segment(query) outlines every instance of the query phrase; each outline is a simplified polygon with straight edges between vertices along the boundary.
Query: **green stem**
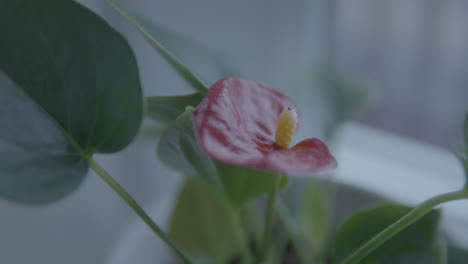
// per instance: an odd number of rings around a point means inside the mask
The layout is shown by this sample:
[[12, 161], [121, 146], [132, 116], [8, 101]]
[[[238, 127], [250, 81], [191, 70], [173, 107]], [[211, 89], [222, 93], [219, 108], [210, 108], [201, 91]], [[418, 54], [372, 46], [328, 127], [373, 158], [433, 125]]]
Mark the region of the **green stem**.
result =
[[104, 169], [93, 159], [91, 157], [89, 160], [89, 165], [96, 173], [103, 180], [125, 201], [144, 222], [151, 228], [154, 233], [158, 236], [180, 257], [184, 264], [193, 264], [193, 263], [182, 250], [180, 247], [175, 244], [175, 243], [149, 216], [139, 205], [129, 193]]
[[425, 201], [416, 207], [404, 216], [382, 231], [359, 248], [340, 264], [353, 264], [358, 263], [367, 256], [374, 250], [398, 233], [428, 213], [437, 205], [450, 201], [468, 198], [468, 192], [464, 190], [452, 192], [436, 196]]
[[206, 94], [207, 90], [208, 92], [209, 87], [201, 78], [185, 65], [173, 54], [154, 37], [148, 32], [146, 28], [139, 23], [128, 13], [124, 11], [124, 9], [111, 0], [105, 0], [122, 15], [153, 44], [167, 61], [172, 65], [175, 69], [188, 83], [193, 85], [196, 90], [201, 94]]
[[234, 234], [236, 242], [239, 248], [242, 260], [242, 263], [246, 264], [250, 264], [253, 260], [246, 236], [242, 228], [239, 212], [233, 212], [231, 208], [229, 208], [229, 216], [231, 220], [232, 226], [232, 230]]
[[273, 187], [268, 198], [266, 215], [265, 218], [265, 226], [264, 233], [261, 251], [260, 249], [257, 261], [259, 264], [267, 257], [271, 242], [271, 239], [273, 230], [273, 226], [274, 214], [276, 206], [276, 200], [280, 185], [283, 175], [275, 175], [275, 181], [274, 179]]
[[310, 253], [310, 249], [306, 249], [304, 245], [301, 240], [299, 232], [303, 232], [303, 231], [297, 222], [293, 217], [290, 212], [285, 203], [282, 199], [278, 199], [277, 204], [277, 210], [279, 219], [282, 223], [287, 232], [288, 235], [291, 241], [299, 259], [301, 263], [315, 263], [314, 258]]

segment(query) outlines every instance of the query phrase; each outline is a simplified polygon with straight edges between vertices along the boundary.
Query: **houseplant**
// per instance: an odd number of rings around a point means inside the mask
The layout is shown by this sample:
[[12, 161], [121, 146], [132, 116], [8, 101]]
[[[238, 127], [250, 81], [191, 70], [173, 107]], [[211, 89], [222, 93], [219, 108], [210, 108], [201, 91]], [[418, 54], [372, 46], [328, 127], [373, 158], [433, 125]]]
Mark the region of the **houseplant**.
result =
[[[258, 82], [230, 78], [219, 81], [211, 88], [163, 46], [141, 25], [137, 25], [180, 73], [195, 89], [196, 93], [185, 96], [147, 98], [148, 114], [167, 127], [158, 144], [159, 156], [169, 165], [192, 177], [181, 192], [173, 218], [170, 236], [155, 224], [129, 195], [92, 157], [94, 153], [114, 152], [124, 148], [135, 135], [142, 117], [142, 104], [137, 68], [132, 52], [121, 37], [90, 11], [70, 1], [47, 0], [37, 3], [1, 1], [2, 36], [6, 36], [0, 47], [2, 77], [5, 81], [2, 86], [3, 112], [7, 125], [1, 136], [7, 144], [2, 149], [3, 159], [1, 185], [2, 195], [10, 199], [27, 203], [45, 203], [61, 198], [79, 185], [89, 166], [111, 186], [176, 253], [184, 263], [203, 263], [211, 261], [218, 263], [280, 262], [285, 258], [306, 263], [327, 261], [330, 254], [333, 262], [345, 261], [352, 263], [359, 260], [401, 229], [421, 217], [418, 222], [372, 253], [366, 261], [371, 263], [396, 260], [417, 261], [440, 263], [444, 259], [435, 257], [440, 249], [437, 241], [438, 212], [429, 210], [435, 205], [446, 200], [465, 198], [465, 190], [437, 197], [415, 209], [394, 205], [381, 207], [358, 214], [349, 220], [337, 234], [331, 251], [328, 247], [329, 239], [323, 238], [322, 229], [304, 226], [304, 234], [292, 235], [294, 218], [287, 201], [279, 202], [278, 211], [286, 224], [274, 229], [275, 203], [278, 189], [287, 187], [288, 176], [276, 176], [277, 172], [292, 174], [311, 174], [333, 165], [334, 161], [321, 141], [306, 141], [291, 151], [282, 140], [290, 136], [281, 134], [274, 139], [275, 134], [289, 124], [295, 125], [296, 118], [293, 110], [286, 110], [286, 125], [277, 124], [284, 109], [300, 110], [284, 95]], [[213, 118], [226, 125], [222, 130], [207, 133], [223, 134], [216, 147], [212, 148], [213, 139], [203, 140], [203, 130], [210, 127], [205, 118]], [[361, 244], [409, 211], [409, 215], [352, 256], [345, 260]], [[295, 193], [284, 196], [285, 200], [310, 200], [293, 194], [314, 195], [320, 191], [299, 191], [292, 179], [289, 188]], [[304, 211], [299, 212], [306, 221], [313, 222], [319, 210], [306, 202]], [[266, 130], [264, 142], [254, 143], [260, 138], [238, 127]], [[252, 199], [272, 191], [266, 206]], [[206, 106], [217, 105], [219, 99], [224, 100], [221, 109], [214, 111], [201, 108], [200, 103]], [[214, 227], [219, 228], [203, 243], [199, 243]], [[219, 93], [241, 94], [234, 97], [218, 97]], [[194, 112], [205, 117], [191, 123]], [[466, 166], [466, 155], [462, 149], [459, 156]], [[260, 216], [248, 218], [264, 209], [266, 217]], [[233, 151], [235, 147], [245, 151], [243, 156]], [[369, 233], [357, 233], [363, 224]], [[194, 203], [205, 205], [194, 211]], [[296, 129], [292, 128], [283, 133], [293, 133]], [[78, 19], [85, 23], [74, 23]], [[219, 182], [224, 189], [218, 189]]]

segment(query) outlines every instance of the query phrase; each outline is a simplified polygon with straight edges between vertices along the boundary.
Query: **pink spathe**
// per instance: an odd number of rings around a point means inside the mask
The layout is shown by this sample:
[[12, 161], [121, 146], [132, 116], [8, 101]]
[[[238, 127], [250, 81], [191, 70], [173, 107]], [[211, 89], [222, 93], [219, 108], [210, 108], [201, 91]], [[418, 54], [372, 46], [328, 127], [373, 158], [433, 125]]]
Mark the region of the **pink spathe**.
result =
[[297, 106], [281, 92], [259, 82], [229, 77], [217, 81], [209, 90], [206, 96], [197, 107], [193, 117], [193, 121], [199, 144], [206, 153], [214, 159], [232, 165], [247, 167], [294, 175], [309, 175], [335, 168], [337, 163], [325, 143], [318, 139], [307, 139], [288, 149], [281, 148], [275, 142], [275, 135], [280, 114], [285, 108], [290, 107], [297, 111]]

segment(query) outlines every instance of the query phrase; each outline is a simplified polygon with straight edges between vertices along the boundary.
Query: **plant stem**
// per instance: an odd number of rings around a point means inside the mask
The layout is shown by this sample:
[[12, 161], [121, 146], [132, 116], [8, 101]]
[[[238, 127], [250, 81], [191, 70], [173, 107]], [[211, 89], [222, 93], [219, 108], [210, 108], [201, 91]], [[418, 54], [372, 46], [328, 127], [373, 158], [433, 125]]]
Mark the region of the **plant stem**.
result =
[[464, 190], [452, 192], [436, 196], [425, 201], [416, 207], [404, 216], [382, 231], [359, 248], [343, 261], [340, 263], [345, 264], [353, 264], [358, 263], [367, 256], [374, 250], [398, 233], [428, 213], [437, 205], [450, 201], [468, 198], [468, 192]]
[[270, 246], [273, 229], [274, 212], [275, 212], [277, 193], [278, 195], [279, 188], [283, 175], [274, 175], [275, 178], [272, 189], [269, 195], [267, 205], [267, 209], [265, 219], [265, 226], [263, 239], [262, 243], [262, 247], [258, 255], [257, 262], [260, 263], [267, 257]]
[[229, 216], [231, 220], [232, 226], [232, 230], [234, 234], [237, 245], [239, 247], [241, 258], [242, 256], [242, 263], [246, 264], [250, 264], [253, 260], [246, 236], [242, 228], [242, 225], [240, 220], [240, 216], [239, 212], [233, 212], [231, 208], [229, 208]]
[[171, 64], [180, 75], [183, 78], [197, 90], [200, 94], [204, 94], [208, 91], [209, 87], [201, 78], [185, 65], [172, 53], [164, 46], [151, 34], [147, 30], [144, 26], [137, 22], [137, 20], [124, 10], [121, 6], [117, 5], [114, 1], [110, 0], [105, 0], [122, 15], [139, 31], [147, 38], [162, 55], [166, 59], [169, 64]]
[[120, 196], [147, 225], [151, 228], [153, 232], [163, 240], [180, 258], [184, 264], [195, 264], [189, 258], [182, 250], [149, 216], [139, 205], [129, 193], [104, 169], [93, 159], [89, 157], [89, 165], [96, 173], [103, 180]]
[[305, 247], [303, 242], [300, 237], [300, 233], [298, 232], [303, 232], [300, 225], [295, 220], [291, 214], [285, 203], [282, 199], [278, 199], [277, 204], [277, 210], [279, 219], [282, 223], [287, 232], [288, 236], [289, 236], [296, 253], [301, 263], [316, 263], [312, 254], [310, 254], [310, 249]]

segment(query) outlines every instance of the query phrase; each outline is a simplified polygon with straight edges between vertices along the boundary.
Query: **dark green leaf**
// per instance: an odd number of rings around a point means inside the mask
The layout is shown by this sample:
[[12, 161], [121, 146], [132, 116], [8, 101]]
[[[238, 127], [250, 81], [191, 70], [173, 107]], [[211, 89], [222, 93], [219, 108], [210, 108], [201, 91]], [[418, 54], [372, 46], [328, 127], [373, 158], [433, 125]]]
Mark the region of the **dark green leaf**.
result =
[[[438, 242], [438, 228], [440, 216], [440, 211], [433, 210], [410, 226], [402, 231], [379, 247], [360, 263], [389, 263], [422, 263], [426, 264], [437, 263], [443, 263], [440, 245]], [[342, 260], [347, 257], [359, 247], [387, 227], [409, 212], [413, 208], [392, 204], [388, 204], [358, 213], [349, 218], [338, 231], [333, 246], [333, 255], [335, 260]]]
[[53, 201], [70, 192], [81, 182], [87, 171], [87, 158], [95, 152], [109, 153], [124, 149], [136, 134], [142, 117], [142, 98], [137, 65], [133, 54], [126, 41], [104, 21], [83, 6], [69, 0], [15, 1], [0, 0], [0, 71], [3, 72], [0, 83], [1, 119], [4, 125], [0, 133], [0, 143], [6, 147], [0, 148], [0, 194], [18, 201], [36, 203]]
[[236, 256], [239, 252], [236, 245], [232, 227], [234, 224], [229, 216], [230, 212], [220, 196], [213, 192], [212, 189], [203, 183], [192, 180], [188, 180], [179, 195], [171, 220], [170, 235], [178, 244], [192, 255], [201, 258], [210, 258], [213, 263], [227, 263]]
[[22, 202], [39, 203], [55, 200], [67, 194], [75, 188], [82, 180], [87, 171], [87, 161], [75, 150], [66, 137], [54, 122], [42, 111], [38, 110], [34, 102], [0, 71], [0, 118], [4, 125], [0, 131], [0, 194], [10, 199]]
[[452, 246], [449, 246], [448, 249], [447, 256], [448, 254], [448, 259], [447, 263], [450, 264], [466, 264], [468, 260], [468, 250]]
[[197, 93], [192, 94], [176, 96], [156, 96], [146, 97], [146, 115], [150, 118], [154, 120], [163, 124], [167, 125], [174, 121], [177, 117], [184, 113], [186, 107], [189, 106], [196, 107], [202, 100], [203, 96]]
[[[182, 172], [187, 175], [197, 175], [201, 179], [225, 195], [232, 207], [239, 208], [247, 201], [257, 196], [270, 191], [275, 181], [275, 177], [269, 172], [233, 166], [214, 161], [207, 155], [204, 152], [198, 144], [191, 119], [194, 109], [188, 106], [185, 113], [178, 117], [174, 123], [167, 128], [161, 137], [158, 147], [158, 156], [167, 166]], [[288, 181], [287, 177], [282, 177], [280, 187], [282, 189], [287, 185]]]
[[174, 68], [196, 91], [202, 94], [206, 93], [209, 87], [198, 75], [183, 63], [169, 50], [166, 47], [166, 46], [159, 40], [168, 35], [166, 30], [154, 23], [149, 22], [146, 18], [138, 15], [129, 7], [124, 4], [123, 1], [115, 0], [106, 0], [119, 12], [142, 33], [153, 46]]

